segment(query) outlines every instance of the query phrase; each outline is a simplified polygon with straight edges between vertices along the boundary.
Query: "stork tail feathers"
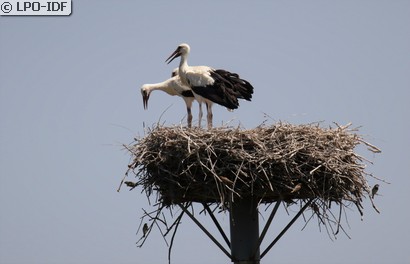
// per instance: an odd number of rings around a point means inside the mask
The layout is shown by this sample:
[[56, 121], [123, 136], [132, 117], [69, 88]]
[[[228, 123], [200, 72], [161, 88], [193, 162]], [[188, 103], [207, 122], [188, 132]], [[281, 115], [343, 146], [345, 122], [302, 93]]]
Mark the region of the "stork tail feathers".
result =
[[238, 74], [227, 71], [222, 69], [218, 69], [211, 73], [211, 75], [215, 80], [217, 83], [218, 81], [222, 82], [228, 87], [233, 90], [233, 91], [238, 99], [244, 99], [250, 101], [251, 101], [252, 96], [254, 88], [253, 87], [249, 82], [245, 80], [240, 78]]

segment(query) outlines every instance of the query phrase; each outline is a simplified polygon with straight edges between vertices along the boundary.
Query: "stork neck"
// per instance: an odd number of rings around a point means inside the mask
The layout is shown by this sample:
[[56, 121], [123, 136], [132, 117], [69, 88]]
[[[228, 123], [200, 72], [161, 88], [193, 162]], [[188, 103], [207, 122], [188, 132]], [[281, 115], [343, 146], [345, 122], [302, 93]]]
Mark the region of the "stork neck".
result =
[[167, 93], [167, 94], [171, 95], [175, 95], [177, 94], [169, 85], [169, 80], [166, 81], [154, 84], [147, 84], [146, 86], [148, 87], [149, 91], [160, 90]]
[[180, 71], [187, 71], [185, 70], [189, 67], [188, 66], [187, 60], [188, 54], [184, 54], [180, 56], [182, 57], [181, 58], [179, 67]]
[[186, 77], [186, 73], [189, 67], [187, 61], [188, 54], [183, 54], [181, 57], [180, 63], [179, 66], [179, 75], [181, 79], [182, 83], [189, 86], [189, 83]]

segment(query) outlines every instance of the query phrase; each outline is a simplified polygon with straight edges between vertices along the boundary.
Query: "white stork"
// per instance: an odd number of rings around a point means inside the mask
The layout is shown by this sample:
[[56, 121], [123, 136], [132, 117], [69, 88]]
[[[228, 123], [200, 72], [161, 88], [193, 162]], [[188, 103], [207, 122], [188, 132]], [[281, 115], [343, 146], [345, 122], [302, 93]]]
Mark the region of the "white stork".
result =
[[195, 97], [200, 105], [199, 121], [199, 125], [202, 118], [201, 103], [205, 102], [207, 109], [207, 115], [208, 129], [212, 128], [212, 104], [216, 103], [232, 110], [237, 109], [239, 105], [238, 98], [250, 101], [253, 93], [253, 88], [251, 84], [245, 80], [239, 78], [238, 74], [219, 69], [214, 69], [207, 66], [188, 66], [187, 59], [190, 49], [188, 44], [183, 43], [179, 45], [177, 49], [170, 55], [166, 61], [168, 64], [177, 57], [181, 57], [179, 68], [179, 76], [183, 83], [191, 88]]
[[148, 102], [151, 92], [155, 90], [159, 90], [163, 91], [172, 96], [176, 95], [181, 97], [185, 101], [187, 112], [187, 119], [189, 129], [192, 125], [192, 111], [191, 113], [192, 104], [195, 99], [193, 94], [190, 88], [182, 83], [180, 78], [178, 75], [178, 68], [172, 72], [172, 77], [169, 79], [163, 82], [152, 84], [144, 84], [141, 88], [141, 92], [143, 99], [143, 103], [144, 109], [148, 109]]

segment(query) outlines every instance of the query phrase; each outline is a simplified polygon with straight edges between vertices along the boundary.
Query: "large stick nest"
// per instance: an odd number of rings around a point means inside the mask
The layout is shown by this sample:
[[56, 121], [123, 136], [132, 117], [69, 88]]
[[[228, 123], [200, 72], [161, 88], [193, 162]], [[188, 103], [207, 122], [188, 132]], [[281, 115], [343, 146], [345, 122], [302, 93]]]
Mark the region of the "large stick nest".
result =
[[269, 203], [275, 201], [291, 201], [295, 199], [313, 199], [318, 198], [324, 201], [342, 202], [343, 200], [353, 202], [359, 207], [365, 193], [370, 194], [365, 172], [366, 160], [354, 152], [354, 148], [361, 143], [374, 152], [380, 152], [377, 148], [366, 142], [348, 126], [331, 128], [321, 128], [319, 124], [301, 125], [292, 125], [284, 123], [278, 123], [270, 126], [264, 125], [248, 130], [237, 128], [219, 128], [208, 130], [183, 128], [179, 126], [167, 127], [156, 126], [144, 137], [126, 147], [132, 154], [132, 161], [129, 166], [129, 171], [133, 171], [137, 179], [136, 183], [128, 182], [129, 186], [141, 186], [148, 196], [155, 193], [159, 202], [166, 206], [186, 202], [217, 203], [225, 205], [241, 197], [253, 197], [263, 202]]

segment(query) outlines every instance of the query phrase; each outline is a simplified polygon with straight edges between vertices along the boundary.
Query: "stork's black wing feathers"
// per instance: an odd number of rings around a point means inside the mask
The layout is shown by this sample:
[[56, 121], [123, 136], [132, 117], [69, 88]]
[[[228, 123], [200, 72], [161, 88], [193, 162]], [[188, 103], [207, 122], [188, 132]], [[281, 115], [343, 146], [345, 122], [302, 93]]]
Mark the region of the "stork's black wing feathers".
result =
[[237, 109], [239, 105], [238, 99], [244, 99], [250, 101], [252, 97], [253, 92], [253, 88], [251, 84], [247, 81], [240, 78], [238, 74], [229, 72], [225, 70], [219, 69], [210, 72], [211, 77], [214, 79], [214, 83], [212, 85], [202, 86], [197, 86], [191, 87], [194, 92], [199, 95], [210, 100], [215, 103], [222, 105], [230, 109]]
[[239, 105], [238, 100], [235, 93], [234, 93], [232, 89], [227, 88], [225, 84], [223, 83], [218, 85], [217, 86], [215, 82], [213, 85], [203, 86], [195, 86], [191, 87], [194, 92], [199, 95], [213, 102], [226, 107], [229, 109], [237, 109]]
[[244, 99], [249, 101], [251, 100], [254, 88], [253, 87], [249, 82], [245, 80], [240, 78], [238, 74], [227, 71], [222, 69], [218, 69], [211, 73], [211, 76], [215, 76], [214, 78], [218, 78], [219, 75], [219, 79], [226, 83], [229, 83], [232, 88], [239, 99]]
[[184, 90], [186, 91], [182, 91], [182, 96], [187, 97], [194, 97], [194, 95], [192, 91], [193, 90]]

